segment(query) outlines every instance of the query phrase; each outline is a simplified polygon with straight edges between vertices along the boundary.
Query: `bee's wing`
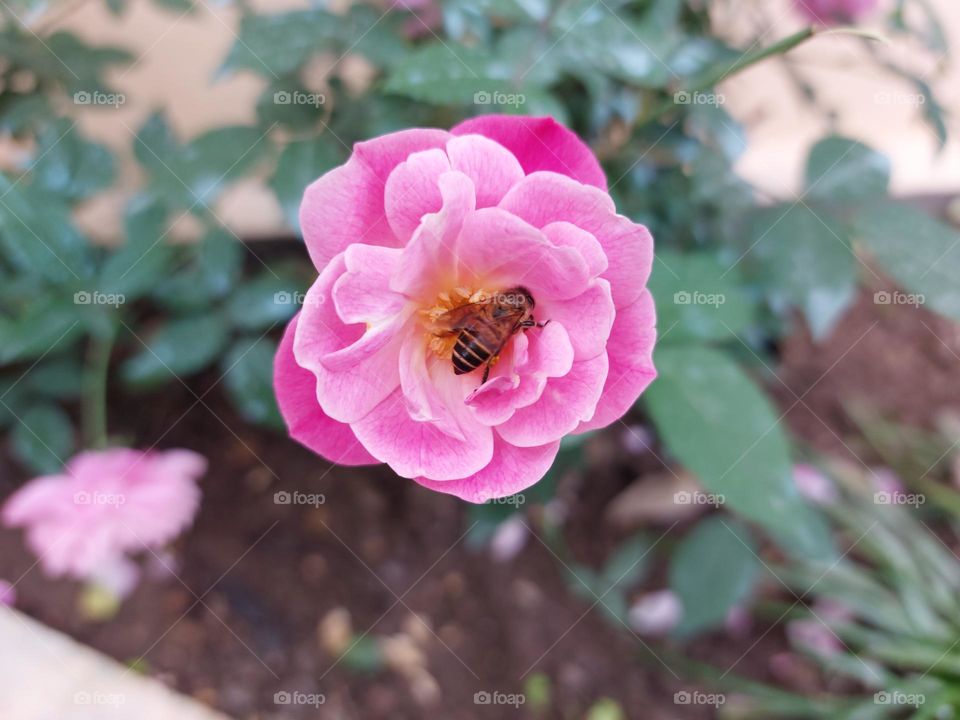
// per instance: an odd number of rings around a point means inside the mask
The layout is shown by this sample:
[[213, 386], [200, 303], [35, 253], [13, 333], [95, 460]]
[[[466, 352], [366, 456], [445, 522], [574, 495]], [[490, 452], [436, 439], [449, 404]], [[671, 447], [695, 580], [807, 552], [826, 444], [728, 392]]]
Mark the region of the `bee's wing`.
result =
[[432, 324], [435, 332], [454, 332], [467, 326], [472, 318], [476, 318], [477, 315], [487, 303], [484, 301], [465, 304], [447, 311], [432, 321]]

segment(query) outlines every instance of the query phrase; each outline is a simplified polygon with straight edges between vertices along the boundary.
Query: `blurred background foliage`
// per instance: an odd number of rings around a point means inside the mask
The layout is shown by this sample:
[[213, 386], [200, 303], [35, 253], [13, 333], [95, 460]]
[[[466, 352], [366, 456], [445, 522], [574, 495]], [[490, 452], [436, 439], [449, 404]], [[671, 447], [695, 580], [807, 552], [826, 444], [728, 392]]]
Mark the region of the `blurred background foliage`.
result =
[[[716, 627], [773, 572], [792, 588], [813, 567], [829, 567], [838, 560], [837, 531], [857, 532], [871, 520], [856, 503], [825, 513], [800, 496], [792, 472], [798, 452], [765, 388], [782, 339], [805, 325], [814, 338], [826, 338], [863, 288], [873, 289], [884, 274], [944, 317], [960, 320], [960, 257], [956, 230], [909, 204], [889, 198], [890, 162], [854, 138], [828, 135], [809, 149], [804, 193], [797, 199], [773, 198], [737, 177], [732, 167], [746, 145], [744, 130], [719, 102], [709, 101], [717, 82], [757, 62], [776, 62], [799, 43], [821, 41], [813, 28], [785, 37], [759, 34], [746, 44], [717, 36], [706, 0], [498, 0], [371, 4], [262, 13], [237, 0], [242, 16], [235, 41], [210, 83], [235, 72], [260, 75], [268, 84], [256, 104], [256, 124], [217, 127], [194, 137], [178, 137], [159, 106], [130, 141], [144, 180], [124, 210], [123, 243], [109, 250], [92, 244], [72, 219], [75, 209], [117, 183], [117, 161], [110, 149], [83, 136], [71, 115], [80, 106], [123, 102], [108, 78], [134, 59], [129, 48], [91, 46], [70, 32], [45, 30], [36, 2], [4, 5], [0, 44], [0, 131], [31, 149], [0, 177], [0, 421], [14, 458], [29, 472], [52, 472], [76, 447], [97, 442], [98, 395], [107, 372], [111, 392], [145, 392], [212, 371], [244, 419], [282, 431], [271, 387], [271, 364], [278, 334], [315, 274], [303, 252], [266, 252], [237, 238], [212, 209], [227, 186], [264, 172], [294, 238], [299, 197], [308, 182], [345, 160], [355, 141], [411, 126], [450, 126], [465, 117], [493, 111], [555, 116], [592, 144], [603, 163], [620, 212], [648, 225], [658, 242], [651, 285], [658, 306], [660, 337], [656, 360], [660, 375], [635, 412], [650, 421], [664, 463], [692, 473], [705, 490], [725, 498], [725, 508], [694, 525], [671, 551], [669, 583], [684, 605], [679, 637]], [[869, 687], [908, 687], [912, 656], [926, 657], [957, 631], [957, 565], [903, 509], [875, 520], [890, 528], [871, 550], [876, 564], [862, 569], [847, 561], [836, 567], [845, 577], [817, 592], [852, 603], [861, 614], [835, 626], [836, 633], [864, 652], [834, 661]], [[470, 508], [471, 542], [484, 545], [504, 523], [537, 507], [536, 520], [559, 557], [567, 559], [553, 492], [558, 479], [584, 464], [581, 439], [571, 438], [550, 475], [520, 501]], [[655, 538], [638, 534], [598, 569], [568, 561], [572, 589], [589, 601], [599, 596], [614, 622], [626, 623], [626, 587], [642, 578]], [[884, 19], [886, 35], [918, 42], [937, 55], [949, 51], [936, 17], [924, 0], [898, 0]], [[911, 84], [926, 99], [917, 108], [940, 145], [948, 139], [945, 112], [927, 80], [877, 54], [884, 71]], [[369, 66], [370, 81], [360, 90], [334, 66], [318, 95], [310, 61], [324, 53], [360, 55]], [[172, 221], [187, 213], [204, 228], [196, 243], [173, 243]], [[773, 570], [758, 559], [758, 542], [778, 544], [780, 564]], [[794, 702], [751, 687], [775, 712]], [[927, 692], [955, 703], [957, 686], [928, 687]], [[193, 12], [187, 0], [156, 0], [174, 12]], [[891, 586], [870, 574], [889, 571], [904, 582]], [[125, 0], [105, 0], [112, 14], [124, 14]], [[838, 706], [802, 706], [805, 712], [836, 712]], [[797, 79], [799, 89], [816, 105], [815, 91]]]

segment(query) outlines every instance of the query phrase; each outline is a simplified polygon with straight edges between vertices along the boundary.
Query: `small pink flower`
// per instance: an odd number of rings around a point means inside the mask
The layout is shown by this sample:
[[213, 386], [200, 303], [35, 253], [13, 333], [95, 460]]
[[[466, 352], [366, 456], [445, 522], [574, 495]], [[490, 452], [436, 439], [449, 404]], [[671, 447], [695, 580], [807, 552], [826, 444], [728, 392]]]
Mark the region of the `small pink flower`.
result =
[[832, 481], [816, 467], [804, 463], [794, 464], [794, 481], [801, 494], [808, 499], [819, 504], [829, 504], [835, 501], [838, 496], [836, 487]]
[[160, 548], [173, 539], [190, 524], [199, 507], [200, 493], [195, 481], [206, 472], [207, 460], [194, 452], [183, 450], [152, 452], [117, 448], [82, 452], [69, 461], [61, 474], [35, 478], [12, 495], [3, 508], [2, 518], [5, 525], [25, 528], [28, 545], [37, 556], [44, 571], [52, 577], [65, 576], [101, 583], [122, 596], [134, 587], [139, 572], [128, 556], [143, 550]]
[[878, 4], [878, 0], [794, 0], [794, 5], [797, 11], [806, 19], [811, 22], [826, 26], [847, 24], [856, 22], [874, 10]]
[[[325, 174], [306, 190], [300, 215], [305, 241], [319, 276], [284, 336], [275, 363], [275, 388], [291, 436], [329, 460], [350, 466], [386, 462], [397, 474], [476, 503], [517, 493], [540, 479], [551, 466], [563, 436], [606, 426], [624, 414], [654, 377], [655, 306], [646, 287], [654, 247], [648, 229], [617, 214], [597, 159], [575, 135], [548, 117], [486, 116], [467, 121], [451, 130], [411, 129], [357, 144], [348, 163]], [[533, 319], [546, 326], [521, 328], [506, 340], [487, 382], [481, 384], [483, 369], [456, 375], [452, 358], [457, 336], [437, 331], [449, 311], [514, 290], [524, 290], [534, 302]]]
[[16, 602], [16, 591], [13, 585], [7, 581], [0, 579], [0, 605], [10, 606], [12, 607]]

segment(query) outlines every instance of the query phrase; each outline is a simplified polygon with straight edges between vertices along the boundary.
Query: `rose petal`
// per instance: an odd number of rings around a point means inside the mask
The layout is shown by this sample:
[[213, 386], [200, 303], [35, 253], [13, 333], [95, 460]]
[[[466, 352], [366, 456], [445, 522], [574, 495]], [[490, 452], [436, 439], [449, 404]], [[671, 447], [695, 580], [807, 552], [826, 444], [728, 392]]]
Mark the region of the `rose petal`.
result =
[[541, 228], [558, 221], [567, 221], [593, 235], [601, 243], [610, 265], [601, 276], [610, 281], [614, 304], [618, 309], [635, 301], [645, 287], [653, 261], [653, 242], [648, 229], [616, 213], [613, 202], [607, 194], [594, 188], [585, 186], [556, 173], [536, 173], [527, 177], [511, 189], [498, 206], [520, 217], [536, 227]]
[[591, 358], [605, 351], [616, 313], [611, 294], [609, 283], [605, 280], [596, 280], [582, 293], [576, 297], [568, 300], [556, 300], [548, 298], [538, 304], [538, 318], [542, 321], [551, 321], [549, 326], [557, 322], [566, 329], [572, 343], [575, 360], [583, 360]]
[[389, 289], [390, 278], [398, 266], [401, 253], [400, 249], [368, 245], [354, 244], [347, 247], [344, 256], [346, 270], [334, 283], [332, 295], [337, 313], [344, 323], [376, 323], [395, 317], [403, 308], [406, 303], [406, 297]]
[[429, 489], [453, 495], [470, 502], [483, 503], [492, 499], [510, 496], [522, 491], [539, 481], [549, 470], [559, 450], [559, 441], [536, 447], [519, 448], [511, 445], [495, 435], [493, 457], [486, 467], [466, 478], [444, 481], [420, 477], [415, 478], [416, 482]]
[[608, 372], [608, 360], [606, 352], [591, 359], [575, 362], [569, 372], [562, 377], [549, 379], [539, 400], [530, 406], [518, 409], [511, 418], [495, 428], [500, 436], [513, 445], [528, 447], [540, 445], [558, 440], [578, 427], [582, 421], [592, 418]]
[[579, 295], [587, 286], [590, 280], [589, 268], [579, 251], [571, 247], [556, 247], [539, 231], [515, 216], [498, 208], [484, 208], [469, 215], [464, 223], [458, 250], [459, 259], [463, 269], [474, 276], [474, 283], [501, 290], [514, 286], [521, 285], [529, 289], [536, 300], [548, 297], [565, 299]]
[[391, 279], [391, 289], [408, 297], [420, 299], [435, 295], [444, 290], [448, 290], [457, 283], [457, 260], [456, 253], [457, 241], [465, 221], [475, 208], [475, 192], [472, 181], [463, 173], [452, 171], [442, 175], [439, 180], [443, 203], [441, 210], [425, 216], [410, 242], [403, 250], [399, 264]]
[[321, 409], [317, 400], [315, 375], [296, 364], [293, 352], [293, 344], [299, 318], [299, 314], [289, 322], [277, 351], [274, 363], [274, 383], [279, 408], [288, 428], [291, 437], [331, 462], [346, 465], [373, 464], [379, 462], [362, 447], [349, 425], [332, 420]]
[[470, 177], [476, 188], [476, 204], [478, 208], [495, 206], [512, 186], [524, 178], [524, 172], [518, 160], [503, 146], [481, 135], [465, 135], [453, 138], [447, 142], [447, 151], [452, 167]]
[[479, 134], [494, 140], [512, 153], [518, 160], [525, 173], [529, 174], [543, 170], [560, 173], [582, 183], [606, 190], [606, 178], [593, 152], [572, 132], [549, 117], [531, 117], [507, 115], [487, 115], [465, 120], [450, 131], [454, 135]]
[[448, 480], [467, 476], [479, 471], [489, 463], [493, 454], [493, 433], [491, 429], [478, 423], [463, 404], [465, 384], [450, 369], [437, 389], [457, 423], [462, 440], [454, 437], [431, 423], [412, 420], [406, 408], [403, 393], [398, 389], [367, 415], [352, 425], [357, 436], [370, 453], [390, 466], [400, 476], [410, 478], [423, 476], [438, 480]]
[[424, 215], [438, 212], [443, 204], [439, 186], [439, 177], [444, 173], [450, 171], [451, 166], [446, 153], [439, 149], [432, 149], [410, 155], [408, 159], [401, 163], [390, 173], [385, 186], [385, 208], [388, 220], [397, 238], [407, 242], [418, 227]]
[[398, 247], [401, 243], [395, 236], [385, 216], [384, 189], [390, 172], [413, 153], [433, 148], [443, 148], [449, 136], [445, 131], [431, 129], [412, 129], [394, 133], [356, 144], [348, 162], [330, 171], [311, 184], [305, 191], [299, 215], [301, 229], [310, 257], [318, 271], [322, 271], [330, 260], [352, 243], [360, 243]]
[[656, 324], [655, 309], [652, 297], [648, 290], [644, 290], [638, 300], [630, 306], [618, 309], [607, 347], [610, 363], [610, 369], [594, 415], [590, 420], [584, 422], [576, 429], [577, 433], [606, 426], [624, 415], [636, 401], [640, 394], [657, 377], [652, 355], [656, 336]]

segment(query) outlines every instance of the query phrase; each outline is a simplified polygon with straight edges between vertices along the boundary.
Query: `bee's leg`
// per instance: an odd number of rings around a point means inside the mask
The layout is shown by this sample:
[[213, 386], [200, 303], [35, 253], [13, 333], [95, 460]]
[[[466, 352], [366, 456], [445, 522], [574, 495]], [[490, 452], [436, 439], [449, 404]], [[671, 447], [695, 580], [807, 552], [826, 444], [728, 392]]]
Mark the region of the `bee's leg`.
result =
[[488, 362], [485, 366], [484, 372], [482, 378], [481, 385], [486, 383], [488, 379], [491, 367], [491, 363]]
[[534, 324], [538, 327], [542, 328], [549, 324], [552, 321], [549, 319], [543, 322], [537, 323]]

